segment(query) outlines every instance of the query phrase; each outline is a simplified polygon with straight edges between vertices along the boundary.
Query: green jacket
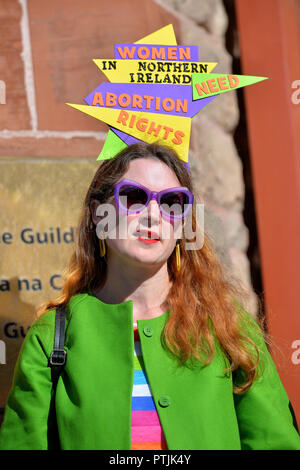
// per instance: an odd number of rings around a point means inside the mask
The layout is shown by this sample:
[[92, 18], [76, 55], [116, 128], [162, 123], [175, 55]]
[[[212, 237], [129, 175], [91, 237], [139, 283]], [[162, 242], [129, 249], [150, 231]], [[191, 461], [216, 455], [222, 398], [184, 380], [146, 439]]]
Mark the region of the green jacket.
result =
[[[67, 363], [58, 383], [55, 397], [53, 393], [48, 358], [53, 347], [55, 310], [50, 311], [34, 322], [24, 340], [16, 366], [12, 388], [10, 392], [0, 433], [0, 449], [92, 449], [125, 450], [131, 448], [131, 410], [134, 350], [132, 300], [116, 305], [105, 304], [90, 294], [78, 294], [71, 298], [66, 319], [66, 337]], [[229, 364], [218, 347], [211, 365], [196, 368], [178, 367], [177, 362], [160, 344], [160, 334], [169, 314], [168, 310], [160, 317], [137, 321], [146, 372], [169, 450], [300, 449], [300, 437], [294, 426], [289, 406], [289, 399], [283, 387], [273, 362], [262, 339], [257, 339], [267, 358], [268, 366], [263, 376], [257, 380], [245, 395], [233, 395], [231, 374], [224, 375], [223, 370]], [[169, 396], [168, 406], [160, 398]]]

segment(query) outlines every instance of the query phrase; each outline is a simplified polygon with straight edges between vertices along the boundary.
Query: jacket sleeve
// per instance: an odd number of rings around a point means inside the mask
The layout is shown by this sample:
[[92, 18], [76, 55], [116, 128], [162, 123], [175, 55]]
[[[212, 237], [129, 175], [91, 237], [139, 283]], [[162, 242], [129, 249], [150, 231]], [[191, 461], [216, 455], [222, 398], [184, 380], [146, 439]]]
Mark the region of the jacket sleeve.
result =
[[257, 324], [247, 312], [246, 313], [251, 330], [250, 336], [260, 350], [260, 375], [254, 382], [248, 391], [243, 394], [235, 394], [234, 399], [240, 434], [242, 449], [249, 450], [300, 450], [300, 438], [290, 402], [287, 394], [283, 386], [272, 358], [267, 348], [263, 337]]
[[[49, 426], [51, 427], [49, 415], [52, 395], [51, 369], [48, 366], [48, 355], [46, 350], [50, 345], [50, 341], [45, 340], [45, 335], [41, 335], [41, 332], [46, 332], [46, 339], [54, 336], [51, 323], [44, 319], [36, 322], [32, 325], [23, 342], [17, 361], [14, 372], [12, 387], [10, 391], [5, 410], [4, 419], [0, 431], [0, 450], [44, 450], [49, 448], [48, 444]], [[45, 315], [49, 320], [49, 312]]]

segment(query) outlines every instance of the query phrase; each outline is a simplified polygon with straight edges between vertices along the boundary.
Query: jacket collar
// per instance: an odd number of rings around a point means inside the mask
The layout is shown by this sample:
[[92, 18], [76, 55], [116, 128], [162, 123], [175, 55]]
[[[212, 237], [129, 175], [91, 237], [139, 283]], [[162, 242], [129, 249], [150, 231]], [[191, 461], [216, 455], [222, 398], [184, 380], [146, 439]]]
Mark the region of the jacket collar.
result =
[[[90, 304], [92, 306], [97, 308], [98, 305], [102, 313], [106, 314], [113, 316], [117, 315], [119, 317], [121, 314], [123, 317], [130, 318], [133, 325], [133, 300], [128, 300], [119, 304], [108, 304], [102, 301], [98, 298], [90, 293], [81, 293], [73, 296], [70, 300], [70, 310], [74, 309], [78, 303]], [[168, 318], [170, 313], [169, 309], [162, 314], [158, 316], [140, 320], [137, 320], [137, 325], [144, 326], [150, 324], [154, 327], [156, 326], [159, 327], [164, 325]]]

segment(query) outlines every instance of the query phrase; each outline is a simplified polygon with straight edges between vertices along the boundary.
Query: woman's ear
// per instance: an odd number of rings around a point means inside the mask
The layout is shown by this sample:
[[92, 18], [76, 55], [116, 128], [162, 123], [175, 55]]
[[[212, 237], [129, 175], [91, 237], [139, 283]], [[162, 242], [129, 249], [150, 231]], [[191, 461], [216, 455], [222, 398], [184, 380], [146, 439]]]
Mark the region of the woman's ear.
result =
[[96, 215], [97, 209], [100, 204], [100, 201], [96, 200], [97, 199], [92, 199], [90, 203], [90, 207], [91, 215], [92, 220], [96, 227], [97, 225], [101, 219], [101, 217]]

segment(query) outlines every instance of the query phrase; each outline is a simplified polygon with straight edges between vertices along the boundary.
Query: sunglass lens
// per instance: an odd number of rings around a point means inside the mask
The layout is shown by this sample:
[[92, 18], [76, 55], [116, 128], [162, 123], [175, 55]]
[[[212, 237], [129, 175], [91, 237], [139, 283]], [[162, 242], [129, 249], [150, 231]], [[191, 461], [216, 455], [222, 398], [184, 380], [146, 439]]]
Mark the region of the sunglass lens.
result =
[[143, 189], [133, 186], [125, 185], [127, 186], [122, 186], [119, 191], [119, 200], [122, 206], [128, 210], [132, 210], [134, 205], [136, 210], [138, 210], [138, 206], [143, 206], [146, 204], [147, 200], [147, 195]]
[[165, 194], [161, 197], [160, 203], [163, 211], [167, 214], [171, 216], [179, 217], [183, 215], [185, 209], [185, 205], [189, 203], [189, 199], [187, 194], [179, 191], [170, 192]]

